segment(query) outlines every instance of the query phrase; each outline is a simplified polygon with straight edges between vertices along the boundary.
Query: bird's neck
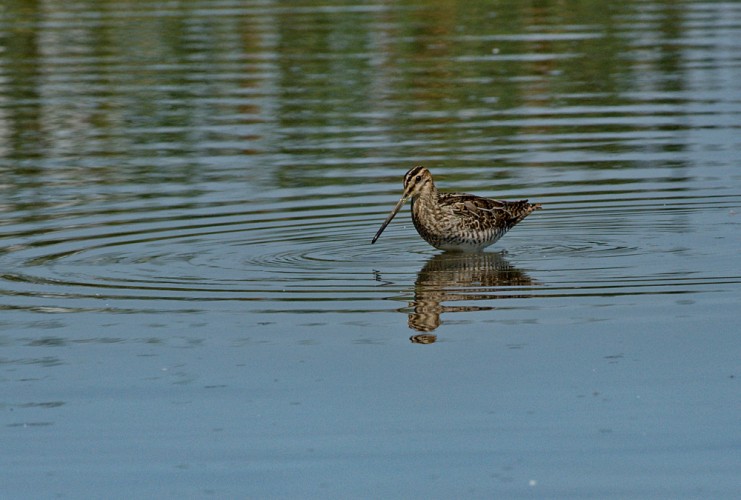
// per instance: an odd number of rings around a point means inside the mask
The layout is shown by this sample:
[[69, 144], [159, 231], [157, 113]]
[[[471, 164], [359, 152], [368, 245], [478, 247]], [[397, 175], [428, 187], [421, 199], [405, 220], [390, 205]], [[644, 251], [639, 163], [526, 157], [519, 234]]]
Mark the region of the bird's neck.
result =
[[412, 199], [412, 207], [416, 206], [418, 210], [422, 209], [424, 207], [428, 210], [432, 209], [438, 205], [438, 193], [437, 189], [433, 187], [424, 191], [420, 193]]
[[420, 201], [423, 203], [433, 203], [437, 200], [438, 196], [438, 192], [435, 186], [426, 189], [417, 195], [414, 199], [416, 201]]

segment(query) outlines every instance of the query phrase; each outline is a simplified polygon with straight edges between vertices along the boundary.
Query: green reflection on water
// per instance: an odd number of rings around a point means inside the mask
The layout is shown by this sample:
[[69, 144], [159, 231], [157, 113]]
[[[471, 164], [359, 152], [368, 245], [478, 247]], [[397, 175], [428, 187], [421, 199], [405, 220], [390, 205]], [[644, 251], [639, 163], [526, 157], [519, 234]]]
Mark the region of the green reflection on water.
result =
[[[682, 86], [681, 53], [684, 7], [671, 2], [624, 2], [607, 6], [603, 2], [537, 3], [475, 1], [378, 4], [361, 7], [339, 3], [318, 7], [277, 2], [259, 8], [226, 3], [211, 9], [208, 2], [193, 1], [177, 5], [103, 1], [83, 5], [11, 2], [0, 16], [0, 65], [6, 78], [0, 88], [6, 132], [0, 139], [0, 152], [20, 178], [44, 174], [44, 166], [55, 160], [65, 171], [76, 158], [88, 156], [89, 164], [70, 175], [80, 182], [88, 182], [91, 169], [97, 182], [138, 176], [134, 181], [164, 180], [181, 183], [199, 180], [194, 164], [207, 155], [286, 157], [285, 168], [277, 168], [276, 183], [287, 186], [349, 182], [340, 177], [328, 179], [321, 159], [377, 158], [381, 163], [398, 158], [433, 157], [438, 164], [479, 163], [452, 154], [473, 139], [504, 154], [524, 147], [515, 137], [524, 133], [559, 133], [593, 129], [599, 125], [521, 123], [511, 117], [534, 113], [536, 117], [577, 100], [583, 105], [618, 106], [631, 104], [636, 83], [650, 78], [653, 91], [675, 91]], [[162, 157], [192, 158], [163, 168]], [[137, 155], [132, 165], [121, 166], [115, 159], [128, 158], [133, 150]], [[297, 162], [301, 167], [301, 176], [291, 175]], [[420, 148], [420, 136], [433, 147]]]

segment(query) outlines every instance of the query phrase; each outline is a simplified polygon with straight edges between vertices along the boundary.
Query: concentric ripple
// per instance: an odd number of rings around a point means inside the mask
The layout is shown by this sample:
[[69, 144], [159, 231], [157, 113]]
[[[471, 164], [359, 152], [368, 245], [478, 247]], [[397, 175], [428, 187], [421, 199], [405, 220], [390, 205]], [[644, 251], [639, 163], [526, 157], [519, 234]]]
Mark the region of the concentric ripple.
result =
[[376, 288], [371, 265], [391, 258], [389, 253], [380, 256], [369, 247], [370, 226], [364, 209], [348, 207], [339, 200], [325, 199], [322, 206], [293, 207], [290, 211], [281, 211], [281, 200], [242, 211], [235, 205], [217, 203], [195, 207], [171, 208], [140, 218], [111, 220], [86, 213], [60, 214], [58, 226], [49, 225], [42, 231], [22, 231], [19, 224], [6, 225], [2, 238], [5, 243], [0, 259], [3, 267], [2, 286], [7, 308], [38, 301], [64, 310], [64, 299], [164, 301], [171, 300], [195, 302], [217, 300], [260, 301], [306, 300], [308, 294], [316, 301], [327, 295], [347, 299], [349, 295], [367, 294]]
[[[373, 210], [362, 204], [351, 204], [341, 197], [299, 203], [286, 210], [284, 200], [173, 206], [138, 218], [102, 217], [83, 212], [66, 212], [40, 230], [22, 229], [23, 223], [5, 225], [2, 238], [5, 243], [0, 256], [4, 307], [42, 307], [56, 311], [97, 309], [104, 300], [108, 310], [116, 310], [119, 300], [127, 311], [137, 307], [152, 309], [151, 301], [191, 302], [226, 301], [259, 302], [264, 307], [307, 310], [328, 301], [331, 308], [368, 308], [373, 299], [398, 297], [402, 302], [422, 293], [418, 287], [435, 283], [435, 290], [450, 289], [441, 296], [465, 295], [470, 300], [489, 300], [500, 295], [519, 298], [541, 296], [635, 294], [741, 282], [738, 274], [724, 275], [694, 274], [673, 258], [687, 252], [679, 242], [680, 224], [688, 215], [721, 214], [737, 223], [727, 211], [738, 200], [721, 196], [698, 211], [688, 199], [635, 200], [621, 206], [613, 201], [596, 202], [584, 208], [563, 197], [543, 195], [546, 208], [516, 228], [492, 250], [509, 249], [501, 265], [509, 272], [527, 273], [528, 279], [515, 284], [504, 276], [492, 277], [484, 261], [467, 259], [448, 261], [445, 273], [450, 271], [450, 263], [461, 266], [456, 281], [446, 281], [445, 275], [429, 278], [432, 260], [437, 253], [420, 240], [404, 212], [375, 246], [368, 241], [389, 208], [377, 202], [389, 196], [368, 198]], [[653, 273], [640, 275], [635, 272], [636, 262], [653, 261]], [[428, 276], [420, 286], [420, 272]], [[532, 270], [517, 269], [519, 264]]]

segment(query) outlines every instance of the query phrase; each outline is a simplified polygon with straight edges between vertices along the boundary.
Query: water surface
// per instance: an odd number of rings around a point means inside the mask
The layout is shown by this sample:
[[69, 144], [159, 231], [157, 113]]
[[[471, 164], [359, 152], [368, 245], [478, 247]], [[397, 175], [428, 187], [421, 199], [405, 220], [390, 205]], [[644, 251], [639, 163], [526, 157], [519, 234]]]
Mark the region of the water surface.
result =
[[[0, 492], [9, 497], [189, 496], [278, 497], [610, 497], [733, 498], [741, 487], [740, 374], [741, 248], [741, 6], [732, 2], [638, 2], [523, 5], [517, 2], [191, 2], [13, 2], [0, 10], [0, 431]], [[372, 247], [369, 242], [401, 193], [402, 174], [415, 163], [429, 166], [440, 188], [505, 199], [527, 198], [544, 205], [482, 255], [443, 254], [416, 235], [406, 207]]]

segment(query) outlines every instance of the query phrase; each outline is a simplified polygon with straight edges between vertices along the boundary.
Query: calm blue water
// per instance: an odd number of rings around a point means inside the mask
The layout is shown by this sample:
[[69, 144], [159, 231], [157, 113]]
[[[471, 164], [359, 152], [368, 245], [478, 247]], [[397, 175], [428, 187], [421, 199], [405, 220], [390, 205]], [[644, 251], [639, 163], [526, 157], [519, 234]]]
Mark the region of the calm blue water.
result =
[[[9, 2], [0, 12], [0, 498], [201, 498], [735, 498], [741, 490], [741, 66], [741, 4], [686, 1], [522, 5], [516, 2], [207, 2]], [[369, 242], [401, 194], [402, 174], [415, 163], [429, 166], [440, 189], [544, 204], [484, 255], [442, 255], [416, 235], [406, 206], [373, 247]]]

